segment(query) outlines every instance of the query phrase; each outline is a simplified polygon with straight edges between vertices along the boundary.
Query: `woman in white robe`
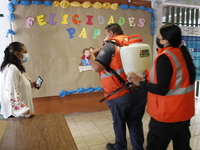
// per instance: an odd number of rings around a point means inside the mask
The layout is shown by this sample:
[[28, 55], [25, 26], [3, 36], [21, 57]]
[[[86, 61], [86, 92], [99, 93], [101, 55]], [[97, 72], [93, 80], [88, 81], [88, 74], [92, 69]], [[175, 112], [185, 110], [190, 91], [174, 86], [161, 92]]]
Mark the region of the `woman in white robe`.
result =
[[32, 93], [31, 88], [34, 87], [35, 82], [31, 83], [30, 79], [27, 75], [24, 67], [22, 63], [24, 63], [28, 61], [29, 55], [28, 55], [26, 47], [22, 43], [18, 42], [13, 42], [5, 49], [4, 54], [4, 59], [1, 65], [0, 88], [0, 93], [1, 113], [4, 118], [13, 117], [23, 117], [28, 118], [34, 116], [33, 110], [34, 111], [32, 99]]

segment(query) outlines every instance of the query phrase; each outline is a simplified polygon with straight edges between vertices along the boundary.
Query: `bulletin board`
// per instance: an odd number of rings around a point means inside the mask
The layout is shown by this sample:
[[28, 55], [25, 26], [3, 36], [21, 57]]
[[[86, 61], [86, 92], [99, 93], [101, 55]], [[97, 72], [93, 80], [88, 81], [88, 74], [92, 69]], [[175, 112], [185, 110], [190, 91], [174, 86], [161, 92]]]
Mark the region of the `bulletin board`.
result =
[[18, 4], [19, 5], [14, 5], [14, 11], [15, 19], [11, 23], [11, 30], [15, 32], [15, 35], [11, 35], [13, 41], [18, 41], [24, 43], [30, 56], [30, 61], [25, 64], [24, 65], [29, 76], [33, 81], [37, 79], [37, 76], [41, 76], [44, 81], [40, 90], [33, 90], [33, 97], [38, 97], [57, 96], [61, 90], [75, 90], [79, 88], [97, 87], [101, 87], [100, 79], [98, 73], [90, 69], [80, 72], [79, 65], [80, 67], [81, 58], [83, 54], [83, 49], [91, 47], [96, 48], [100, 48], [105, 36], [105, 27], [111, 23], [119, 23], [126, 35], [141, 34], [144, 43], [149, 44], [152, 48], [152, 13], [149, 12], [142, 7], [136, 9], [130, 8], [126, 4], [126, 9], [116, 5], [116, 9], [108, 8], [96, 8], [91, 6], [90, 8], [79, 7], [71, 5], [66, 8], [50, 6], [31, 4], [26, 6]]

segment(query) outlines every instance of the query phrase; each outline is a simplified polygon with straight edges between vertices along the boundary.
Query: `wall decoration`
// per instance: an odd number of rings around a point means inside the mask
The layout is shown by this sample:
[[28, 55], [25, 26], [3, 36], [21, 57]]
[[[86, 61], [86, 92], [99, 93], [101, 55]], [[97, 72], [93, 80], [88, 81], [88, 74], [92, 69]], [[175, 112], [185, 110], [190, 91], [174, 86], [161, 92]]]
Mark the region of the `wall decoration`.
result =
[[[12, 36], [13, 41], [19, 41], [25, 44], [30, 55], [30, 61], [25, 66], [28, 73], [32, 80], [36, 79], [38, 75], [42, 76], [45, 82], [40, 89], [33, 91], [33, 97], [57, 96], [62, 91], [73, 91], [77, 89], [83, 89], [101, 87], [98, 73], [94, 72], [90, 65], [85, 65], [84, 62], [89, 62], [89, 60], [86, 56], [82, 62], [83, 50], [91, 47], [95, 49], [101, 47], [102, 44], [105, 37], [105, 27], [111, 23], [118, 23], [122, 28], [126, 35], [140, 34], [142, 36], [143, 42], [152, 46], [152, 42], [154, 31], [154, 19], [153, 10], [143, 6], [137, 7], [126, 5], [119, 5], [116, 3], [108, 3], [110, 2], [102, 3], [98, 2], [92, 3], [88, 1], [81, 3], [75, 1], [71, 3], [65, 0], [59, 1], [46, 1], [42, 2], [38, 0], [32, 1], [25, 0], [21, 1], [13, 0], [9, 4], [9, 10], [12, 14], [11, 27], [8, 31], [12, 31], [8, 36]], [[81, 90], [76, 91], [78, 92], [69, 92], [69, 94], [79, 93]]]
[[90, 70], [93, 70], [92, 66], [90, 64], [90, 52], [93, 52], [94, 50], [94, 48], [92, 47], [88, 47], [90, 48], [84, 48], [82, 52], [81, 61], [79, 65], [79, 72]]

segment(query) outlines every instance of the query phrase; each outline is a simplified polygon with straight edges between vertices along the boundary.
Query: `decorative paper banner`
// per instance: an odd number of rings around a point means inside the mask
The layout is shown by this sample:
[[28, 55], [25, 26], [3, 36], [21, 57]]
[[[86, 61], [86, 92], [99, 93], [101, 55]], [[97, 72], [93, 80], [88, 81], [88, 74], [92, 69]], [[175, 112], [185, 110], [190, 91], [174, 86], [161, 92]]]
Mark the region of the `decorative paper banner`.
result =
[[[94, 72], [90, 66], [79, 65], [82, 63], [83, 50], [90, 47], [97, 48], [101, 47], [105, 35], [104, 31], [106, 26], [111, 23], [118, 23], [122, 28], [126, 35], [140, 34], [142, 36], [143, 42], [152, 46], [152, 29], [155, 25], [151, 22], [154, 19], [152, 10], [144, 7], [135, 7], [126, 5], [108, 4], [94, 3], [89, 7], [90, 4], [86, 4], [72, 3], [68, 6], [64, 4], [56, 6], [56, 3], [52, 3], [47, 2], [38, 4], [38, 1], [35, 1], [30, 4], [28, 3], [13, 4], [17, 1], [10, 1], [14, 7], [14, 15], [17, 16], [15, 20], [11, 22], [12, 29], [16, 34], [12, 37], [14, 41], [19, 41], [25, 44], [30, 55], [30, 61], [25, 66], [28, 74], [33, 81], [39, 75], [44, 79], [44, 83], [39, 91], [35, 90], [33, 93], [33, 97], [55, 96], [62, 90], [68, 91], [80, 88], [97, 87], [101, 87], [100, 81], [98, 73]], [[90, 60], [85, 60], [86, 62]]]
[[92, 87], [90, 87], [85, 89], [83, 88], [78, 88], [76, 91], [72, 90], [67, 91], [63, 90], [60, 91], [59, 94], [62, 98], [63, 97], [67, 95], [75, 94], [80, 93], [89, 93], [93, 92], [102, 91], [103, 90], [102, 87], [98, 87], [94, 88]]

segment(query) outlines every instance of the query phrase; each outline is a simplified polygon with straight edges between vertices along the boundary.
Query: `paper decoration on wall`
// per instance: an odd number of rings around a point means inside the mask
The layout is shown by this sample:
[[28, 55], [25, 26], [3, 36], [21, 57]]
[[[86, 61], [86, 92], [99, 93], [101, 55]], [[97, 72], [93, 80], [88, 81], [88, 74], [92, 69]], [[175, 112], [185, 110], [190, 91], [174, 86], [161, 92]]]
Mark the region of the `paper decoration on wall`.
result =
[[[64, 2], [64, 0], [60, 2], [60, 5], [62, 8], [66, 8], [71, 4], [69, 2], [65, 0]], [[58, 7], [59, 6], [59, 2], [55, 1], [53, 6], [56, 7]]]
[[44, 1], [43, 4], [47, 6], [52, 6], [53, 2], [51, 1]]
[[27, 6], [31, 4], [31, 2], [27, 0], [23, 0], [19, 3], [22, 5]]
[[75, 2], [71, 2], [70, 5], [70, 6], [75, 7], [80, 7], [81, 5], [81, 3], [74, 1]]
[[8, 8], [9, 12], [14, 12], [14, 7], [12, 3], [8, 3]]
[[8, 34], [15, 35], [16, 34], [13, 30], [9, 29], [7, 32], [6, 37], [8, 37]]
[[78, 88], [76, 91], [72, 90], [67, 91], [63, 90], [60, 91], [59, 94], [60, 97], [66, 97], [64, 96], [69, 95], [77, 93], [89, 93], [94, 92], [103, 91], [103, 88], [102, 87], [98, 87], [94, 88], [93, 87], [89, 87], [89, 88], [84, 89], [86, 88]]
[[120, 8], [125, 10], [129, 8], [135, 10], [139, 9], [144, 10], [145, 10], [150, 13], [151, 13], [151, 27], [152, 31], [151, 29], [151, 35], [154, 35], [154, 31], [155, 27], [154, 23], [155, 19], [154, 15], [153, 11], [154, 13], [153, 9], [144, 7], [144, 6], [137, 7], [133, 6], [129, 6], [125, 4], [121, 4], [123, 5], [120, 5]]
[[34, 21], [34, 18], [30, 17], [26, 17], [26, 23], [25, 28], [30, 28], [30, 25], [31, 27]]
[[[45, 76], [45, 80], [48, 81], [48, 84], [53, 86], [44, 85], [40, 92], [33, 92], [33, 96], [35, 97], [53, 96], [58, 95], [58, 90], [65, 89], [64, 96], [67, 92], [67, 95], [76, 93], [87, 92], [93, 92], [97, 91], [86, 87], [97, 87], [101, 86], [98, 73], [94, 72], [92, 67], [89, 64], [90, 60], [88, 56], [84, 57], [86, 54], [82, 53], [84, 49], [90, 47], [99, 48], [104, 38], [104, 34], [105, 26], [111, 23], [118, 23], [123, 29], [125, 34], [136, 34], [135, 32], [141, 33], [144, 37], [144, 41], [151, 45], [153, 32], [150, 31], [154, 29], [153, 18], [153, 10], [145, 7], [139, 7], [124, 5], [120, 5], [116, 3], [102, 3], [98, 2], [92, 3], [88, 1], [82, 3], [76, 2], [69, 3], [67, 0], [57, 1], [47, 1], [43, 2], [36, 0], [29, 4], [27, 0], [22, 3], [16, 0], [12, 0], [9, 4], [11, 8], [10, 14], [11, 12], [14, 18], [15, 13], [18, 15], [17, 20], [11, 22], [11, 26], [13, 30], [9, 30], [8, 34], [15, 35], [11, 38], [14, 40], [19, 40], [26, 44], [32, 57], [28, 64], [26, 64], [27, 72], [32, 72], [28, 69], [35, 70], [30, 75], [31, 79], [35, 77], [35, 74]], [[39, 68], [34, 64], [38, 63], [40, 67]], [[13, 5], [19, 5], [14, 7]], [[87, 89], [89, 90], [84, 90], [83, 88]], [[75, 93], [74, 89], [77, 89]], [[15, 29], [17, 33], [15, 34]]]
[[42, 2], [38, 0], [35, 0], [31, 2], [33, 3], [31, 4], [40, 5], [42, 4]]
[[[8, 9], [10, 13], [9, 15], [9, 19], [10, 21], [14, 21], [15, 20], [14, 11], [15, 11], [14, 7], [12, 3], [8, 3]], [[6, 35], [6, 37], [7, 37], [7, 36]]]
[[21, 4], [20, 3], [20, 1], [16, 0], [12, 0], [11, 3], [15, 5]]
[[88, 71], [89, 70], [93, 70], [92, 66], [90, 64], [90, 52], [93, 52], [94, 50], [94, 48], [92, 47], [88, 48], [83, 49], [83, 54], [82, 52], [83, 55], [81, 57], [81, 63], [79, 65], [79, 72]]
[[37, 16], [37, 21], [40, 26], [43, 26], [47, 24], [44, 20], [44, 15], [41, 15]]
[[[111, 4], [107, 2], [103, 3], [97, 2], [93, 3], [93, 4], [88, 1], [81, 3], [75, 1], [70, 3], [66, 0], [62, 0], [60, 3], [57, 1], [51, 2], [53, 1], [46, 1], [42, 2], [38, 0], [34, 0], [36, 1], [32, 1], [32, 4], [38, 5], [43, 4], [47, 6], [49, 6], [58, 7], [59, 5], [63, 8], [67, 8], [68, 6], [77, 7], [81, 7], [88, 8], [92, 6], [93, 7], [97, 9], [103, 8], [106, 9], [111, 9], [116, 10], [120, 8], [125, 10], [129, 8], [132, 9], [138, 9], [145, 10], [150, 13], [152, 14], [151, 28], [152, 28], [151, 34], [154, 35], [154, 31], [155, 25], [154, 26], [155, 17], [154, 19], [153, 9], [142, 6], [138, 7], [126, 5], [127, 4], [121, 4], [119, 7], [118, 3], [115, 3]], [[26, 6], [31, 4], [31, 2], [27, 0], [23, 0], [20, 2], [17, 0], [13, 0], [8, 4], [8, 8], [10, 12], [10, 13], [9, 17], [10, 21], [14, 21], [15, 17], [13, 13], [14, 11], [13, 3], [15, 5], [19, 4], [24, 5]], [[46, 24], [46, 22], [43, 22], [43, 15], [41, 15], [37, 17], [37, 18], [39, 25], [42, 26]], [[78, 13], [73, 16], [73, 19], [74, 23], [78, 25], [82, 21], [77, 21], [76, 18], [78, 17]], [[110, 21], [109, 23], [113, 23], [113, 16], [111, 16]], [[52, 23], [51, 21], [49, 23], [53, 25], [57, 24], [56, 23]], [[51, 20], [54, 17], [52, 13]], [[142, 20], [143, 23], [146, 20]], [[135, 26], [131, 24], [130, 24], [130, 26]], [[62, 24], [65, 24], [63, 21]], [[142, 24], [139, 25], [142, 27]], [[89, 17], [91, 17], [90, 19], [93, 17], [91, 16]], [[130, 17], [129, 19], [131, 19]]]
[[15, 17], [12, 11], [9, 15], [9, 19], [10, 21], [14, 21], [15, 19]]
[[88, 1], [82, 3], [82, 7], [87, 8], [91, 7], [92, 5], [93, 4]]

